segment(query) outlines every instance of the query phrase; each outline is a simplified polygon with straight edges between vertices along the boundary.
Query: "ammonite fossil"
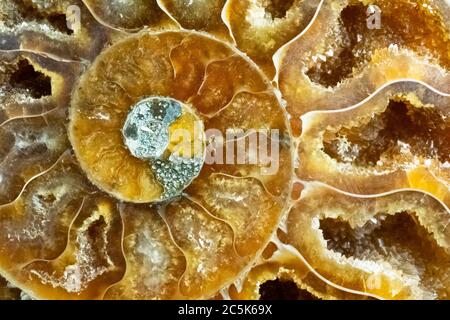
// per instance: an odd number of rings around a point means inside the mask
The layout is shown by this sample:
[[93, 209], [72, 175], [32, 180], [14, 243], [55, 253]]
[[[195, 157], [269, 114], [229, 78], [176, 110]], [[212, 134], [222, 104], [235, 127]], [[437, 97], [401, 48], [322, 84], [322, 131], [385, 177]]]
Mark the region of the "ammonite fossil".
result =
[[448, 299], [450, 295], [450, 92], [450, 5], [444, 0], [243, 0], [104, 1], [100, 0], [4, 0], [0, 5], [0, 299]]

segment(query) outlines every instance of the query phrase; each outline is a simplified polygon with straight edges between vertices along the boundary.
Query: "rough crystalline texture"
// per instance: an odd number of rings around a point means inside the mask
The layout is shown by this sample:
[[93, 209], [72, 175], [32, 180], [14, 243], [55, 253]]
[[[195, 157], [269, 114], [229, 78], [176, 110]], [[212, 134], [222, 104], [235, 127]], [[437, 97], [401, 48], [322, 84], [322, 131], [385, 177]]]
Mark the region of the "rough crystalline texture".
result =
[[0, 163], [0, 205], [14, 200], [19, 194], [29, 179], [52, 166], [55, 162], [68, 147], [68, 140], [65, 133], [66, 106], [69, 102], [70, 94], [74, 81], [81, 71], [80, 65], [76, 63], [61, 63], [34, 54], [13, 52], [0, 54], [1, 59], [0, 66], [2, 72], [0, 78]]
[[[339, 109], [350, 106], [359, 102], [388, 82], [401, 79], [410, 78], [424, 81], [444, 92], [450, 92], [449, 81], [450, 62], [449, 13], [448, 5], [442, 0], [432, 1], [418, 1], [400, 0], [395, 2], [381, 0], [377, 1], [338, 0], [334, 1], [324, 1], [314, 22], [309, 29], [277, 54], [279, 87], [288, 103], [289, 111], [295, 115], [301, 115], [308, 111], [319, 110]], [[381, 10], [381, 29], [368, 29], [367, 24], [367, 11], [370, 5], [377, 5]]]
[[435, 199], [420, 192], [399, 192], [384, 196], [359, 198], [347, 196], [336, 191], [311, 184], [304, 191], [301, 199], [291, 211], [288, 217], [287, 239], [321, 275], [345, 287], [355, 290], [369, 292], [383, 298], [436, 299], [448, 299], [450, 294], [450, 280], [449, 276], [450, 266], [450, 231], [446, 227], [450, 221], [448, 211]]
[[279, 231], [279, 235], [269, 244], [263, 253], [260, 262], [242, 279], [236, 282], [228, 289], [227, 293], [230, 299], [249, 300], [259, 299], [264, 300], [318, 300], [335, 299], [362, 300], [373, 299], [370, 293], [366, 292], [355, 293], [350, 291], [331, 282], [324, 278], [306, 262], [301, 257], [296, 249], [290, 245], [284, 244], [278, 237], [286, 240], [286, 235]]
[[0, 2], [0, 50], [21, 50], [37, 52], [62, 59], [71, 60], [93, 59], [101, 50], [105, 42], [115, 34], [97, 23], [82, 2], [78, 0], [72, 1], [39, 0], [35, 1], [27, 0], [9, 0]]
[[[204, 36], [188, 33], [168, 32], [160, 35], [142, 34], [129, 38], [106, 51], [99, 57], [93, 66], [83, 77], [73, 98], [71, 110], [70, 135], [71, 141], [82, 167], [92, 181], [102, 189], [124, 200], [135, 202], [146, 202], [158, 199], [163, 191], [154, 170], [149, 166], [147, 161], [134, 157], [124, 145], [121, 130], [131, 106], [145, 96], [170, 97], [192, 105], [198, 115], [204, 119], [205, 128], [220, 128], [217, 124], [221, 123], [225, 129], [227, 121], [242, 121], [241, 114], [234, 110], [245, 105], [261, 114], [255, 123], [243, 123], [239, 128], [246, 130], [260, 127], [279, 128], [281, 132], [287, 133], [283, 115], [276, 96], [261, 74], [242, 57], [238, 56], [230, 47]], [[190, 130], [195, 123], [182, 116], [173, 126]], [[272, 175], [267, 183], [278, 180]], [[285, 171], [281, 170], [279, 174], [282, 177]], [[97, 147], [101, 147], [102, 152], [98, 152]], [[238, 92], [247, 91], [245, 95]]]
[[224, 13], [229, 21], [229, 26], [233, 36], [239, 48], [249, 55], [256, 62], [257, 62], [270, 77], [274, 77], [275, 69], [272, 60], [273, 56], [278, 49], [296, 36], [306, 27], [313, 17], [321, 0], [229, 0]]
[[[17, 193], [7, 192], [1, 208], [0, 270], [11, 282], [38, 298], [142, 298], [147, 299], [170, 298], [199, 298], [212, 296], [226, 284], [231, 282], [258, 257], [277, 226], [287, 202], [293, 171], [289, 133], [284, 113], [274, 90], [261, 72], [246, 58], [224, 43], [199, 33], [174, 31], [159, 33], [142, 32], [117, 43], [102, 53], [84, 74], [77, 86], [71, 102], [68, 127], [71, 143], [70, 148], [64, 125], [66, 113], [57, 108], [48, 114], [9, 122], [10, 143], [4, 153], [6, 158], [24, 146], [30, 148], [28, 160], [37, 154], [58, 150], [44, 158], [46, 162], [16, 184]], [[157, 169], [147, 161], [132, 154], [124, 139], [127, 118], [135, 105], [146, 96], [174, 99], [191, 110], [191, 114], [182, 112], [171, 126], [191, 130], [199, 118], [206, 128], [226, 129], [228, 121], [245, 130], [254, 128], [275, 129], [280, 132], [280, 156], [283, 166], [275, 175], [262, 176], [266, 163], [234, 165], [204, 165], [202, 172], [178, 198], [165, 197], [165, 202], [159, 203], [161, 193], [168, 185], [162, 184]], [[175, 141], [170, 141], [167, 151], [176, 147]], [[105, 193], [92, 186], [89, 180], [100, 187]], [[52, 73], [44, 72], [43, 76], [52, 79]], [[151, 208], [147, 203], [157, 201]], [[247, 112], [239, 112], [245, 107]]]
[[424, 85], [413, 82], [402, 82], [389, 86], [359, 105], [339, 112], [327, 113], [311, 113], [303, 117], [303, 130], [298, 148], [300, 166], [297, 170], [297, 175], [304, 180], [315, 180], [323, 182], [345, 191], [358, 194], [377, 194], [403, 188], [412, 188], [429, 192], [450, 206], [449, 180], [450, 182], [450, 144], [450, 96], [437, 93]]
[[[113, 0], [2, 0], [0, 4], [0, 276], [0, 299], [60, 298], [67, 299], [381, 299], [450, 299], [449, 180], [450, 9], [444, 0], [239, 0]], [[237, 152], [228, 157], [231, 164], [196, 162], [198, 157], [170, 158], [177, 149], [176, 129], [186, 129], [202, 146], [200, 154], [218, 142], [205, 134], [207, 130], [246, 132], [246, 136], [227, 137], [224, 146], [256, 138], [251, 129], [278, 130], [278, 137], [260, 135], [258, 147], [239, 161]], [[147, 117], [136, 119], [133, 110], [150, 98], [173, 102], [183, 110], [163, 128]], [[268, 162], [252, 164], [256, 153], [276, 158], [277, 154], [263, 148], [274, 141], [278, 145], [278, 172], [267, 176]], [[367, 19], [377, 12], [380, 8], [381, 28], [369, 28]], [[170, 107], [163, 103], [156, 114], [170, 114]], [[200, 134], [196, 136], [194, 123], [200, 123]]]

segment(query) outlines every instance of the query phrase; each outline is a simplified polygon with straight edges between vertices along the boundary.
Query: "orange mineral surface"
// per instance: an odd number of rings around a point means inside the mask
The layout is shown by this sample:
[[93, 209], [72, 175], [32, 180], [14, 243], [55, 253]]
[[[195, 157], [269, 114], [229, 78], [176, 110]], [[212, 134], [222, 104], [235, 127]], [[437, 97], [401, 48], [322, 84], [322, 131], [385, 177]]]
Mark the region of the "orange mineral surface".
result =
[[212, 0], [208, 1], [168, 0], [62, 0], [2, 0], [0, 4], [0, 299], [361, 299], [450, 299], [450, 49], [450, 7], [447, 0]]

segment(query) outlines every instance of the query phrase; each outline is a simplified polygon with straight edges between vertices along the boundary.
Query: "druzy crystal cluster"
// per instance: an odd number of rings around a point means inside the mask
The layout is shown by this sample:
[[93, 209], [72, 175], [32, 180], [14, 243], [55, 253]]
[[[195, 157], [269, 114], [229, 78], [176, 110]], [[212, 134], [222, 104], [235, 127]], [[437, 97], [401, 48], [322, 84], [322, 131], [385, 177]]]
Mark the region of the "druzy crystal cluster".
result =
[[[450, 70], [450, 4], [445, 0], [181, 0], [2, 0], [0, 4], [0, 299], [450, 299]], [[265, 155], [271, 161], [257, 161], [268, 146], [277, 146]], [[240, 153], [239, 145], [249, 147], [250, 152]], [[277, 170], [267, 173], [275, 160]]]

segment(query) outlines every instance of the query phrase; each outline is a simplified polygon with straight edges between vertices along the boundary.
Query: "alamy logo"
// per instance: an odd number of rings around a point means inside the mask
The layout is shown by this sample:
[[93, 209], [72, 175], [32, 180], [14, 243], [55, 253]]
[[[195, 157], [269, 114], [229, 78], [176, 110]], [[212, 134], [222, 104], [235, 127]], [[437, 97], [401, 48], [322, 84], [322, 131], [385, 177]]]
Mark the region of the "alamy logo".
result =
[[378, 6], [374, 5], [370, 5], [367, 10], [366, 15], [367, 13], [367, 28], [371, 30], [376, 29], [381, 29], [381, 10]]
[[76, 5], [71, 5], [67, 8], [66, 13], [66, 19], [67, 27], [71, 30], [76, 33], [81, 29], [81, 12], [80, 8]]
[[226, 130], [225, 137], [220, 130], [213, 129], [209, 129], [205, 132], [207, 141], [205, 164], [250, 165], [257, 165], [261, 166], [261, 175], [273, 175], [277, 173], [279, 169], [280, 135], [279, 130], [275, 129], [253, 129], [249, 130], [235, 129], [230, 129]]
[[[221, 165], [258, 165], [262, 175], [273, 175], [277, 173], [279, 169], [279, 157], [281, 140], [280, 139], [280, 134], [278, 129], [251, 129], [247, 130], [239, 129], [227, 129], [224, 133], [220, 130], [211, 128], [205, 131], [206, 145], [204, 163], [210, 165], [216, 164]], [[192, 157], [197, 154], [201, 154], [202, 144], [201, 140], [193, 138], [192, 132], [181, 128], [172, 131], [172, 139], [178, 142], [174, 149], [175, 150], [174, 156], [185, 156]], [[194, 137], [202, 136], [199, 130], [203, 125], [197, 124], [194, 130]]]

